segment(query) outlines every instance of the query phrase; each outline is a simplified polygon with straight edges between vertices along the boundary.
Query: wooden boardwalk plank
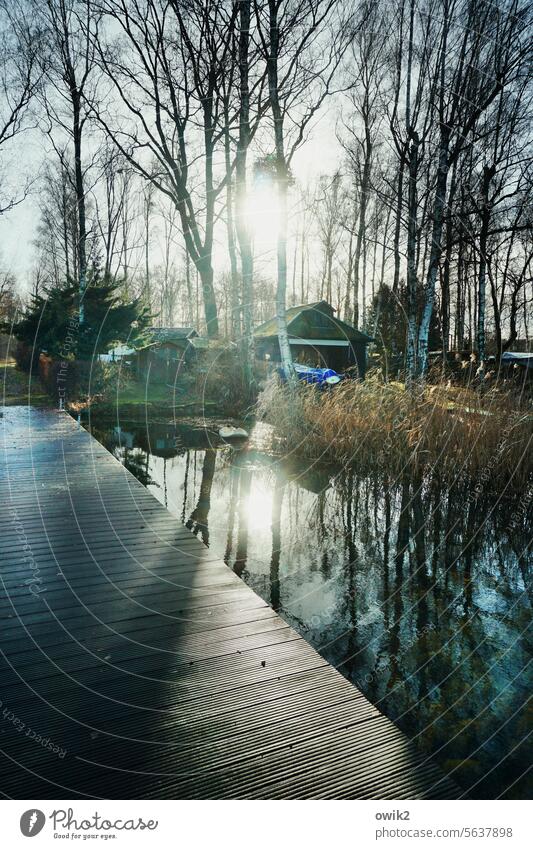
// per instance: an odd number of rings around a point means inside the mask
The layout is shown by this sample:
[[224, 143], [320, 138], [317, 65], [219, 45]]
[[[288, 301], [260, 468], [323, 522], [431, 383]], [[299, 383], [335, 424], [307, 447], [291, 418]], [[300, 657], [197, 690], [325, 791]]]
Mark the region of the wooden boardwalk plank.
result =
[[176, 519], [109, 453], [65, 413], [29, 408], [6, 408], [1, 422], [3, 458], [0, 481], [6, 507], [0, 520], [0, 601], [1, 633], [0, 794], [16, 798], [454, 798], [461, 791], [381, 713]]

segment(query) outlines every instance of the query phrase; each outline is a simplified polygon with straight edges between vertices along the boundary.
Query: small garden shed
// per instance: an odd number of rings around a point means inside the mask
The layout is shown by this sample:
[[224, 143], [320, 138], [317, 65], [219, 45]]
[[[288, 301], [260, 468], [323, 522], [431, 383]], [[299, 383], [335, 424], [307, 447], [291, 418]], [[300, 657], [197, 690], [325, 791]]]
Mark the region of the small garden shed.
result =
[[[341, 373], [356, 364], [360, 378], [364, 379], [366, 368], [366, 353], [368, 344], [373, 341], [372, 337], [358, 330], [352, 325], [336, 317], [334, 308], [326, 301], [318, 302], [291, 307], [286, 312], [289, 341], [294, 361], [308, 366], [331, 368]], [[277, 332], [277, 318], [273, 317], [258, 327], [254, 332], [256, 355], [261, 361], [267, 359], [277, 362], [281, 361]]]
[[138, 350], [136, 358], [136, 371], [139, 378], [145, 379], [149, 376], [150, 381], [170, 383], [174, 381], [177, 369], [192, 356], [192, 349], [191, 340], [198, 336], [197, 331], [189, 327], [169, 327], [167, 328], [151, 328], [149, 332], [151, 338], [148, 344]]

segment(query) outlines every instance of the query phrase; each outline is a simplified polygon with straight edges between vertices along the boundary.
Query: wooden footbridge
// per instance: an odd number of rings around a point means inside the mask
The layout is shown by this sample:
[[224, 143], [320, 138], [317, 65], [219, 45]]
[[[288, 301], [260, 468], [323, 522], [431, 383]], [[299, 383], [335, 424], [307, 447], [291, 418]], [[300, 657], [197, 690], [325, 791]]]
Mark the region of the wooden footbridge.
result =
[[0, 570], [1, 574], [0, 689], [0, 791], [5, 799], [96, 798], [453, 798], [460, 790], [387, 719], [219, 559], [174, 518], [112, 455], [65, 413], [26, 407], [5, 408], [0, 423], [2, 436]]

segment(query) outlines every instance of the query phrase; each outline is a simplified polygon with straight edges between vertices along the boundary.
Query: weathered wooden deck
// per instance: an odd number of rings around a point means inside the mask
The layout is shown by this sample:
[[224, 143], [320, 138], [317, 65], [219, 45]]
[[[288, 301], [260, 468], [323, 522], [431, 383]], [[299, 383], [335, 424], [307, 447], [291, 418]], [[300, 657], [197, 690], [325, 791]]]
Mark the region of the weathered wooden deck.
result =
[[460, 792], [395, 727], [177, 520], [95, 440], [66, 414], [21, 407], [4, 408], [1, 475], [3, 499], [1, 545], [0, 793], [13, 798], [451, 798]]

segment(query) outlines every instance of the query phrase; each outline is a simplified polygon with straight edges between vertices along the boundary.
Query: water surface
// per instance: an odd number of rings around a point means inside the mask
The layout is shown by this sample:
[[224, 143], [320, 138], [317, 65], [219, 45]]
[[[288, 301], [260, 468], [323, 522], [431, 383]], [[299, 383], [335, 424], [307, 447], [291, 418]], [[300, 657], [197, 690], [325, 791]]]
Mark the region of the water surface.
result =
[[356, 469], [339, 469], [272, 453], [268, 434], [257, 424], [251, 441], [242, 451], [219, 445], [215, 431], [186, 425], [114, 426], [92, 422], [92, 431], [178, 519], [182, 521], [372, 701], [426, 751], [431, 752], [472, 798], [528, 797], [528, 770], [531, 764], [527, 707], [531, 688], [528, 630], [531, 623], [531, 595], [526, 591], [531, 518], [525, 493], [512, 499], [497, 493], [477, 492], [467, 481], [445, 488], [437, 480], [389, 480], [381, 476], [359, 476]]

